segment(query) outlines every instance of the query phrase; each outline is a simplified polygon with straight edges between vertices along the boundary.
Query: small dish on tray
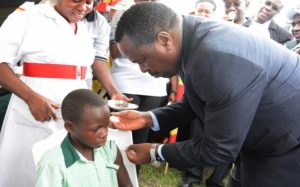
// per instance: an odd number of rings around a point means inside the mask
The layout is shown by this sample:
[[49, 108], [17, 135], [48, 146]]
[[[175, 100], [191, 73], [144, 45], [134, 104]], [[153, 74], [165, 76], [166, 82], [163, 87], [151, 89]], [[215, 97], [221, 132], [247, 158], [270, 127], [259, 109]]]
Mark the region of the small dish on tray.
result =
[[131, 103], [125, 102], [127, 101], [117, 100], [110, 100], [108, 101], [108, 105], [111, 109], [118, 110], [130, 110], [137, 109], [138, 107], [138, 105]]

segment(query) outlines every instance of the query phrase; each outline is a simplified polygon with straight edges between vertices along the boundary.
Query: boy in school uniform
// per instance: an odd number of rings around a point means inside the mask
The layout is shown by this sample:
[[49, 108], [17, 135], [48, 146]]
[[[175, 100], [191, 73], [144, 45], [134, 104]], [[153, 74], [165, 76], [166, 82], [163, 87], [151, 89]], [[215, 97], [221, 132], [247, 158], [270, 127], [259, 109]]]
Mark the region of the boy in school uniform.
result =
[[115, 141], [107, 140], [108, 127], [110, 123], [110, 112], [105, 102], [95, 93], [87, 89], [79, 89], [69, 93], [63, 101], [61, 109], [65, 128], [68, 134], [60, 145], [46, 152], [38, 164], [38, 169], [37, 173], [38, 177], [36, 187], [63, 187], [67, 186], [71, 187], [90, 186], [90, 187], [97, 186], [115, 187], [120, 186], [132, 186], [129, 176], [125, 168], [120, 151], [114, 142]]

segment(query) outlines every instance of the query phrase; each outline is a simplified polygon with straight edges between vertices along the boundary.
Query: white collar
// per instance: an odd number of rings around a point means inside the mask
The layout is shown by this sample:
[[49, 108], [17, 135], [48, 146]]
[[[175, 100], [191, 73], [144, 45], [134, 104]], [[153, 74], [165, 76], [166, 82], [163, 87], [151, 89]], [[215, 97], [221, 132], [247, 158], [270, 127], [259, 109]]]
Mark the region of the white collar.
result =
[[58, 22], [64, 22], [68, 21], [66, 20], [65, 19], [62, 15], [58, 13], [53, 5], [47, 4], [39, 4], [36, 6], [40, 6], [40, 10], [39, 10], [42, 15], [44, 15], [49, 18], [56, 20]]

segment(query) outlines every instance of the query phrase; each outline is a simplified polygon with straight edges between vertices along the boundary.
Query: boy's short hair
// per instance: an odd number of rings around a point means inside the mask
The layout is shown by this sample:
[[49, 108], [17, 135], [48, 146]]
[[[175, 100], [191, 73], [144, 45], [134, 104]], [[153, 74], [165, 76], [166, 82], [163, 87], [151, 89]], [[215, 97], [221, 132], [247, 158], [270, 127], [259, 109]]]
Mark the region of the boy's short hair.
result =
[[88, 107], [102, 107], [106, 105], [106, 102], [100, 97], [95, 93], [88, 89], [79, 89], [71, 92], [65, 97], [62, 103], [61, 109], [62, 111], [62, 116], [64, 120], [65, 121], [69, 121], [73, 123], [77, 123], [81, 121], [84, 113], [84, 110]]

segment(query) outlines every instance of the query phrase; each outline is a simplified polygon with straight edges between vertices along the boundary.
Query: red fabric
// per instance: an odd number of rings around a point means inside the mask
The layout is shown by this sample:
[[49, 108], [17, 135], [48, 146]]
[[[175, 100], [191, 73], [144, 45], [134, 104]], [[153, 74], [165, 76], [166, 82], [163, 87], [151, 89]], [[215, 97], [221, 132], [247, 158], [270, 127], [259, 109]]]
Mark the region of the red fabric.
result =
[[182, 99], [184, 92], [184, 86], [181, 82], [180, 84], [179, 82], [176, 96], [176, 100], [178, 101]]
[[105, 1], [98, 4], [95, 9], [100, 12], [109, 12], [108, 7], [109, 6], [113, 6], [120, 2], [122, 0], [110, 0], [109, 2], [105, 2]]
[[172, 136], [172, 133], [169, 137], [169, 143], [175, 143], [177, 138], [177, 134], [173, 134]]
[[[77, 79], [77, 66], [72, 65], [52, 64], [45, 64], [37, 63], [25, 62], [23, 65], [23, 75], [26, 76], [32, 77], [47, 78], [52, 78], [71, 79]], [[86, 67], [81, 66], [80, 69], [80, 79], [85, 79], [86, 71]]]
[[108, 12], [107, 7], [107, 3], [99, 3], [96, 7], [95, 9], [100, 12]]

